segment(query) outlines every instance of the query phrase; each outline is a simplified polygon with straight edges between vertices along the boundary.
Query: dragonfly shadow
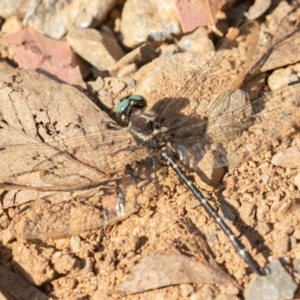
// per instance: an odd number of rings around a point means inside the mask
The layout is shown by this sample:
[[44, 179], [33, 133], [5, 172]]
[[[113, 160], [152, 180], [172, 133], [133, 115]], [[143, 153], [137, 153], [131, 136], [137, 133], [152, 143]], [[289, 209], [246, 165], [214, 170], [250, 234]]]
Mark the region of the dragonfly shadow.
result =
[[[183, 233], [183, 240], [179, 239], [174, 240], [175, 248], [182, 254], [191, 257], [198, 253], [204, 255], [206, 261], [209, 261], [209, 257], [213, 257], [214, 256], [213, 252], [207, 242], [206, 243], [207, 238], [197, 227], [192, 221], [189, 217], [185, 217], [179, 219], [176, 223], [179, 228]], [[191, 249], [192, 246], [195, 249]]]
[[[219, 187], [218, 196], [219, 202], [224, 204], [233, 212], [236, 217], [236, 221], [232, 222], [234, 223], [234, 227], [239, 231], [239, 233], [246, 237], [253, 249], [257, 249], [263, 256], [266, 260], [267, 261], [270, 256], [272, 252], [270, 248], [264, 243], [265, 240], [262, 235], [257, 232], [259, 231], [249, 230], [244, 230], [242, 233], [242, 228], [251, 228], [251, 226], [246, 223], [242, 218], [240, 212], [225, 199], [222, 192]], [[225, 183], [222, 188], [226, 189], [226, 183]]]
[[169, 106], [171, 102], [173, 105], [175, 100], [175, 104], [176, 102], [180, 102], [180, 105], [175, 105], [177, 106], [172, 107], [172, 117], [177, 117], [175, 116], [179, 115], [182, 110], [190, 105], [190, 100], [187, 98], [183, 98], [165, 97], [156, 102], [151, 108], [152, 111], [155, 112], [156, 115], [159, 116], [168, 108], [168, 111], [170, 108]]
[[[2, 243], [0, 242], [0, 265], [0, 291], [1, 295], [3, 295], [5, 299], [18, 299], [23, 298], [24, 295], [29, 295], [33, 298], [38, 299], [48, 299], [46, 292], [43, 288], [39, 290], [32, 284], [35, 282], [33, 275], [32, 277], [29, 270], [20, 263], [27, 261], [27, 258], [21, 257], [17, 260], [11, 260], [12, 255], [12, 251]], [[18, 273], [12, 272], [10, 267], [4, 267], [5, 265], [8, 266], [12, 264], [17, 271], [18, 269]], [[19, 252], [21, 256], [24, 253]], [[20, 244], [19, 247], [20, 250]]]

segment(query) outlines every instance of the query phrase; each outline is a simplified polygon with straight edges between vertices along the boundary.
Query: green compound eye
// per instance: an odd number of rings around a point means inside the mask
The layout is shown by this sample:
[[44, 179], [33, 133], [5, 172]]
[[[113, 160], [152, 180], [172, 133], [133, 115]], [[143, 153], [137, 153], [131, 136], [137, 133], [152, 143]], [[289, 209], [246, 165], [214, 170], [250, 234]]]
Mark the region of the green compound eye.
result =
[[117, 107], [116, 112], [120, 117], [124, 112], [127, 108], [128, 108], [130, 104], [130, 99], [128, 98], [124, 98], [126, 99], [121, 100], [118, 106]]
[[132, 112], [137, 109], [145, 108], [146, 106], [146, 101], [143, 96], [137, 95], [133, 95], [129, 97], [122, 99], [118, 105], [116, 109], [116, 114], [118, 118], [121, 122], [129, 123]]

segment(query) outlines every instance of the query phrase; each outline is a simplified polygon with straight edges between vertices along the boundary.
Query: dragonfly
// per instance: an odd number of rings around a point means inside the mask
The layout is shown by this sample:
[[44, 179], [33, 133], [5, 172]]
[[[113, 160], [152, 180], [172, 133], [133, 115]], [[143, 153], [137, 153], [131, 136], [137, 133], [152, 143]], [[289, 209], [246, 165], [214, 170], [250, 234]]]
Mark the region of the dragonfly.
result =
[[[122, 186], [125, 168], [150, 157], [157, 157], [172, 168], [186, 186], [202, 204], [208, 213], [213, 218], [228, 237], [239, 254], [252, 271], [263, 276], [267, 271], [260, 267], [243, 245], [233, 234], [230, 228], [179, 165], [177, 161], [186, 167], [201, 173], [206, 167], [199, 168], [199, 164], [205, 155], [208, 145], [216, 144], [214, 167], [234, 166], [249, 157], [270, 146], [273, 141], [282, 137], [292, 128], [298, 125], [300, 113], [300, 82], [293, 82], [250, 102], [240, 100], [241, 85], [253, 70], [251, 65], [259, 35], [259, 24], [253, 21], [248, 21], [238, 29], [232, 29], [214, 56], [190, 77], [185, 79], [179, 89], [165, 99], [159, 101], [148, 110], [145, 98], [136, 94], [128, 97], [121, 101], [116, 110], [117, 117], [121, 126], [101, 114], [101, 118], [97, 127], [68, 138], [47, 140], [28, 137], [25, 132], [10, 125], [6, 120], [4, 114], [0, 120], [0, 133], [3, 143], [0, 147], [0, 159], [3, 163], [3, 169], [0, 176], [0, 189], [8, 191], [20, 190], [25, 191], [34, 190], [38, 199], [32, 204], [33, 217], [26, 217], [26, 211], [14, 225], [14, 230], [24, 238], [29, 239], [52, 237], [59, 237], [77, 232], [81, 229], [92, 230], [121, 219], [138, 209], [138, 203], [126, 201], [121, 192], [116, 196], [116, 202], [105, 204], [106, 199], [115, 197], [111, 184], [116, 182]], [[197, 114], [198, 104], [203, 94], [210, 99], [209, 112], [203, 117]], [[49, 225], [42, 229], [42, 220], [34, 216], [42, 212]], [[48, 113], [51, 106], [44, 101], [40, 113]], [[100, 200], [97, 206], [89, 204], [89, 200], [96, 196], [98, 200], [100, 190]], [[83, 204], [79, 214], [74, 214], [76, 202]], [[67, 199], [75, 199], [63, 210], [61, 205]], [[68, 223], [62, 220], [62, 216], [68, 215]], [[84, 219], [83, 212], [88, 216]], [[199, 99], [194, 98], [195, 93]]]

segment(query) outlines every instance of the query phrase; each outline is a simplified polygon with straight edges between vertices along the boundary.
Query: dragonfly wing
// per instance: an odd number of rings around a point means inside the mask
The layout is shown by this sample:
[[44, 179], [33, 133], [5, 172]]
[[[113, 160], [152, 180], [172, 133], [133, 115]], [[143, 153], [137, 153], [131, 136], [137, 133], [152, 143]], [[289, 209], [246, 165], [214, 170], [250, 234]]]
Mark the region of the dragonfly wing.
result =
[[[214, 98], [226, 89], [236, 89], [241, 85], [248, 71], [251, 66], [251, 62], [257, 45], [259, 34], [259, 25], [254, 21], [247, 21], [244, 25], [237, 29], [233, 29], [227, 36], [225, 40], [214, 56], [197, 72], [190, 78], [185, 79], [179, 91], [175, 93], [172, 100], [166, 106], [161, 116], [165, 121], [166, 126], [170, 128], [169, 123], [174, 123], [174, 116], [180, 112], [188, 115], [196, 113], [202, 113], [197, 111], [197, 107], [199, 107], [200, 100], [206, 99], [209, 100]], [[191, 111], [194, 106], [195, 111]], [[189, 105], [186, 104], [188, 100]]]
[[[132, 178], [128, 176], [117, 181], [117, 184], [103, 184], [100, 186], [82, 190], [74, 190], [66, 192], [49, 192], [46, 194], [41, 192], [36, 196], [39, 198], [32, 202], [29, 208], [24, 210], [15, 217], [11, 226], [12, 234], [16, 237], [28, 240], [36, 239], [55, 238], [61, 238], [72, 235], [81, 233], [85, 231], [94, 230], [109, 224], [112, 224], [125, 218], [139, 209], [140, 205], [155, 195], [158, 187], [157, 179], [164, 175], [160, 169], [158, 173], [153, 170], [154, 166], [152, 160], [148, 161], [144, 160], [137, 172], [136, 182], [138, 186], [132, 185]], [[18, 197], [13, 196], [13, 201]], [[29, 200], [33, 200], [32, 196]]]
[[[270, 146], [274, 141], [285, 136], [291, 129], [300, 126], [300, 82], [298, 81], [286, 85], [272, 92], [268, 93], [249, 104], [238, 108], [218, 117], [216, 121], [211, 123], [210, 129], [207, 133], [210, 137], [212, 141], [223, 143], [225, 137], [227, 142], [223, 144], [227, 158], [228, 165], [236, 165], [248, 157], [254, 155]], [[237, 138], [233, 138], [228, 143], [229, 137], [235, 137], [239, 135]]]
[[[0, 147], [0, 157], [3, 167], [3, 171], [0, 177], [2, 189], [32, 189], [43, 191], [58, 191], [80, 189], [93, 186], [111, 179], [111, 174], [124, 170], [126, 165], [134, 161], [139, 158], [141, 159], [147, 156], [147, 149], [136, 147], [130, 133], [126, 132], [119, 132], [113, 133], [108, 131], [104, 131], [74, 137], [53, 142], [47, 144], [28, 138], [28, 144], [26, 144]], [[22, 135], [22, 131], [18, 134]]]
[[287, 134], [291, 128], [300, 126], [300, 82], [293, 82], [263, 96], [250, 103], [245, 99], [235, 101], [235, 97], [244, 96], [241, 90], [231, 91], [224, 91], [217, 100], [221, 104], [217, 107], [220, 109], [214, 109], [214, 114], [208, 121], [197, 121], [195, 117], [185, 122], [183, 126], [176, 131], [176, 135], [172, 140], [172, 145], [178, 154], [181, 161], [187, 166], [197, 171], [199, 163], [208, 152], [214, 156], [214, 161], [210, 160], [208, 164], [201, 164], [201, 169], [205, 171], [230, 165], [236, 165], [250, 156], [254, 155], [270, 146], [276, 139], [281, 138]]
[[137, 211], [138, 207], [134, 200], [126, 203], [126, 210], [122, 212], [115, 187], [101, 187], [88, 190], [73, 192], [58, 192], [33, 202], [29, 208], [16, 215], [10, 227], [13, 236], [28, 240], [54, 238], [62, 238], [88, 231], [98, 229], [104, 226], [118, 221]]

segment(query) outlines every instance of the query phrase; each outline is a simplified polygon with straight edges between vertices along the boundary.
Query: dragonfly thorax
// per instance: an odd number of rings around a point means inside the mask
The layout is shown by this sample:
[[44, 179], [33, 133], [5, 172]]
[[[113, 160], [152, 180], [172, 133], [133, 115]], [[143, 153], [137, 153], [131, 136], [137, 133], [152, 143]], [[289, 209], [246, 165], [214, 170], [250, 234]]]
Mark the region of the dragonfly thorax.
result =
[[146, 100], [141, 96], [137, 95], [133, 95], [129, 97], [122, 99], [116, 110], [118, 118], [123, 124], [127, 124], [130, 131], [138, 144], [141, 144], [147, 147], [152, 149], [156, 149], [161, 148], [164, 143], [167, 139], [167, 128], [163, 127], [163, 119], [157, 117], [155, 113], [151, 111], [146, 111]]
[[165, 134], [166, 128], [161, 126], [161, 120], [156, 117], [154, 113], [149, 111], [141, 113], [134, 113], [131, 118], [129, 125], [129, 129], [137, 142], [138, 143], [152, 149], [156, 149], [160, 148], [164, 143], [166, 139]]

